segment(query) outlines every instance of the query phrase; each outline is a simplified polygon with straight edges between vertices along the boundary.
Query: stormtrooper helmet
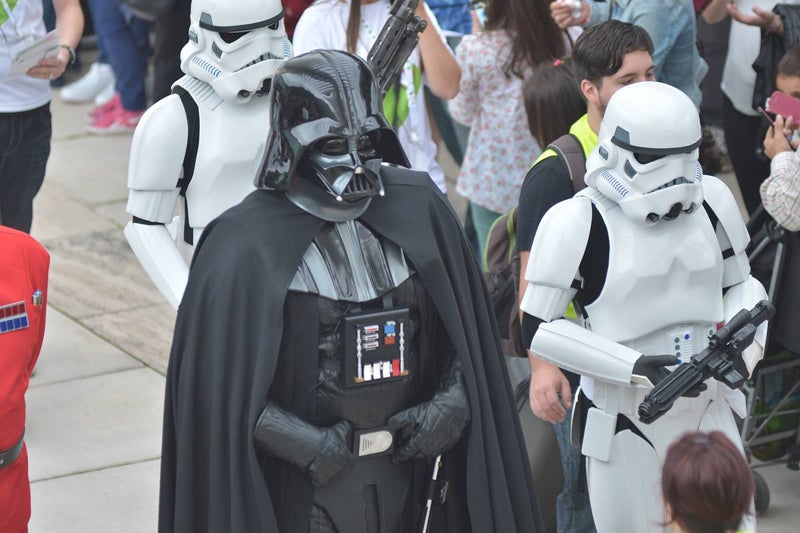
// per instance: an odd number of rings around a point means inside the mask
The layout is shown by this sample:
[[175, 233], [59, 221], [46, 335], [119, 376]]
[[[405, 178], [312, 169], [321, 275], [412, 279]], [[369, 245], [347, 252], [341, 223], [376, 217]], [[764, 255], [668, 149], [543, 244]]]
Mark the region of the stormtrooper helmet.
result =
[[703, 202], [702, 170], [698, 162], [701, 128], [698, 113], [694, 104], [683, 92], [669, 85], [657, 82], [640, 82], [621, 88], [609, 100], [600, 128], [598, 145], [587, 160], [586, 183], [606, 197], [619, 204], [624, 214], [633, 221], [645, 225], [652, 225], [661, 220], [671, 220], [683, 213], [693, 213]]
[[383, 115], [381, 94], [371, 69], [362, 59], [342, 51], [318, 50], [295, 57], [283, 64], [276, 73], [271, 94], [271, 124], [264, 162], [255, 183], [260, 188], [285, 192], [287, 198], [302, 209], [326, 221], [341, 222], [356, 218], [364, 212], [374, 196], [384, 194], [379, 169], [383, 162], [408, 166], [408, 162], [396, 134]]
[[209, 84], [222, 99], [230, 103], [246, 103], [255, 95], [264, 95], [269, 91], [271, 78], [279, 65], [292, 56], [292, 47], [284, 31], [283, 10], [280, 0], [239, 0], [232, 2], [225, 0], [193, 0], [191, 5], [189, 39], [181, 52], [181, 68], [183, 72]]

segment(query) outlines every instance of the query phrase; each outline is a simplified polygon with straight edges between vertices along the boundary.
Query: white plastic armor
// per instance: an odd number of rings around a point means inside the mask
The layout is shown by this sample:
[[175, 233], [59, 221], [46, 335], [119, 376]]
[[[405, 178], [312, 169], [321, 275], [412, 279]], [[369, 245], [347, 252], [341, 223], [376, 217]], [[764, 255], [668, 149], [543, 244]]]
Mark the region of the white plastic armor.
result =
[[[717, 178], [699, 175], [693, 183], [702, 184], [699, 202], [692, 193], [686, 197], [695, 209], [682, 208], [671, 216], [649, 221], [638, 216], [643, 210], [625, 210], [622, 199], [590, 187], [547, 212], [536, 232], [525, 277], [529, 282], [520, 308], [546, 322], [539, 326], [530, 349], [537, 356], [581, 375], [581, 389], [594, 406], [588, 411], [581, 447], [587, 459], [588, 488], [595, 522], [599, 533], [622, 531], [662, 532], [664, 517], [659, 486], [661, 462], [670, 443], [687, 430], [723, 430], [736, 444], [741, 442], [732, 412], [744, 409], [744, 395], [710, 378], [707, 389], [696, 398], [680, 398], [664, 416], [647, 425], [638, 420], [636, 409], [653, 386], [647, 377], [634, 375], [634, 365], [641, 355], [676, 355], [681, 361], [704, 349], [718, 324], [742, 309], [749, 309], [767, 295], [759, 283], [749, 275], [749, 265], [738, 257], [747, 241], [747, 232], [732, 195]], [[584, 243], [593, 219], [587, 201], [596, 208], [606, 228], [610, 244], [607, 271], [600, 294], [584, 308], [586, 329], [563, 318], [567, 306], [563, 303], [577, 291], [566, 279], [581, 280], [579, 265], [584, 254], [575, 252], [575, 244]], [[627, 106], [632, 92], [641, 100], [658, 93], [663, 103], [668, 91], [654, 83], [641, 83], [619, 90], [611, 99], [601, 129], [608, 137], [616, 131], [606, 120], [620, 115], [620, 106]], [[649, 116], [652, 121], [630, 126], [630, 139], [639, 139], [636, 128], [652, 128], [669, 140], [672, 130], [664, 124], [681, 128], [680, 109], [697, 114], [690, 99], [678, 109], [665, 108]], [[761, 358], [767, 330], [763, 323], [746, 359], [749, 370]], [[702, 204], [702, 195], [718, 220], [716, 232]], [[665, 174], [666, 189], [688, 185]], [[606, 136], [590, 158], [599, 161], [598, 149], [610, 144]], [[748, 518], [742, 529], [755, 532], [754, 520]], [[676, 173], [689, 166], [673, 166]], [[656, 213], [655, 203], [645, 209]]]
[[[634, 84], [620, 89], [620, 99], [625, 102], [624, 106], [608, 106], [600, 128], [598, 145], [587, 159], [585, 180], [588, 186], [594, 188], [620, 206], [627, 217], [640, 224], [652, 225], [663, 217], [673, 218], [681, 212], [690, 212], [700, 206], [703, 196], [701, 182], [702, 171], [697, 161], [702, 133], [699, 118], [694, 107], [690, 108], [685, 105], [692, 102], [684, 93], [668, 85], [656, 82], [642, 82], [647, 84], [646, 88], [636, 88]], [[671, 127], [665, 127], [664, 119]]]
[[[193, 175], [186, 190], [185, 198], [181, 197], [178, 182], [186, 150], [188, 133], [186, 113], [178, 95], [173, 94], [159, 101], [144, 114], [133, 136], [128, 177], [129, 196], [126, 210], [135, 218], [125, 227], [125, 234], [134, 252], [148, 275], [171, 305], [177, 308], [186, 285], [189, 265], [194, 247], [206, 225], [225, 210], [237, 204], [254, 189], [253, 182], [263, 158], [269, 126], [269, 107], [267, 97], [259, 97], [242, 104], [231, 104], [223, 100], [205, 82], [186, 76], [175, 84], [187, 90], [198, 106], [199, 137]], [[172, 223], [176, 207], [180, 214]]]
[[[127, 210], [134, 218], [123, 230], [128, 242], [147, 274], [170, 304], [177, 309], [184, 291], [194, 246], [208, 223], [254, 190], [254, 181], [263, 158], [269, 129], [269, 83], [278, 66], [293, 53], [284, 31], [282, 6], [279, 0], [244, 0], [232, 3], [221, 0], [196, 0], [192, 2], [189, 39], [181, 54], [181, 68], [187, 74], [174, 85], [175, 90], [185, 91], [197, 109], [197, 131], [189, 132], [189, 120], [180, 95], [172, 94], [149, 108], [140, 121], [132, 140], [128, 180], [129, 194]], [[184, 158], [193, 161], [193, 171], [182, 196], [179, 180], [183, 179]], [[197, 135], [196, 146], [188, 141], [193, 134]]]
[[258, 94], [266, 91], [265, 81], [272, 78], [278, 66], [292, 55], [292, 46], [285, 33], [281, 0], [239, 0], [232, 2], [225, 0], [194, 0], [191, 6], [189, 36], [189, 41], [181, 51], [181, 68], [185, 73], [211, 85], [216, 93], [228, 103], [245, 103]]

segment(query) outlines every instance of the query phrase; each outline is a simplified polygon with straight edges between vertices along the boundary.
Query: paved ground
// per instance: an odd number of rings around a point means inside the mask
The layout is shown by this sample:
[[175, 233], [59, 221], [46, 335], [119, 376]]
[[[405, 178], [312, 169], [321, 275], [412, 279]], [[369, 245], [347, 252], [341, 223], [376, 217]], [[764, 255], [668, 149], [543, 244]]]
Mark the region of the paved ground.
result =
[[[28, 423], [26, 437], [29, 451], [33, 503], [31, 533], [151, 532], [156, 529], [159, 459], [164, 380], [174, 314], [148, 280], [124, 240], [127, 162], [131, 136], [93, 137], [84, 133], [84, 116], [91, 107], [63, 105], [56, 96], [53, 103], [54, 125], [53, 149], [44, 186], [36, 200], [33, 233], [52, 253], [48, 319], [44, 348], [28, 394]], [[759, 468], [770, 484], [773, 502], [767, 514], [758, 520], [761, 532], [795, 532], [800, 518], [800, 476], [780, 465]]]

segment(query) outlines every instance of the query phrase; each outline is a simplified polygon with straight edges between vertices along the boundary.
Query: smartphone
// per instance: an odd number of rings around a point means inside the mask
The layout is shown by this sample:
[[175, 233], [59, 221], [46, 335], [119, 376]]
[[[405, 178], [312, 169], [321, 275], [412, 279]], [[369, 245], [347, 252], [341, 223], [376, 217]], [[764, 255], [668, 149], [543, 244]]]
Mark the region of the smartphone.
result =
[[776, 90], [771, 95], [767, 100], [766, 105], [766, 110], [772, 113], [781, 115], [785, 118], [792, 117], [796, 123], [800, 123], [800, 100], [784, 93]]
[[[763, 109], [760, 105], [757, 109], [757, 110], [770, 124], [773, 128], [775, 126], [774, 119], [770, 116], [768, 112]], [[784, 134], [784, 136], [789, 143], [790, 146], [792, 146], [791, 137]]]

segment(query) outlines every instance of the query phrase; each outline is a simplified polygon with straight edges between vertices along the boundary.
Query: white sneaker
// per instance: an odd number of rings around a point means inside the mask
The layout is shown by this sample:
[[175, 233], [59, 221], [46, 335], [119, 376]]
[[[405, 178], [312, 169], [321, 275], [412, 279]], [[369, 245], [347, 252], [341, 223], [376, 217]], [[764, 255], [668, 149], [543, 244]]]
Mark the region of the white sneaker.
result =
[[60, 94], [62, 101], [70, 103], [78, 103], [89, 102], [93, 100], [104, 90], [110, 85], [113, 94], [115, 79], [111, 66], [107, 64], [94, 62], [91, 66], [88, 72], [81, 78], [61, 89]]
[[94, 106], [101, 106], [105, 104], [111, 100], [114, 96], [116, 92], [115, 87], [115, 81], [113, 77], [111, 82], [95, 96], [94, 101]]

